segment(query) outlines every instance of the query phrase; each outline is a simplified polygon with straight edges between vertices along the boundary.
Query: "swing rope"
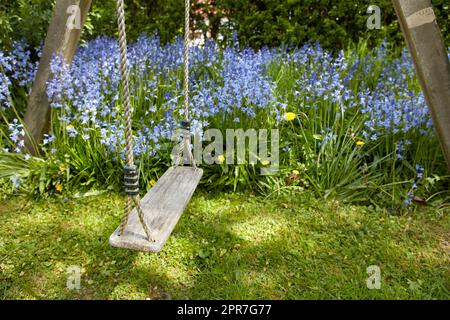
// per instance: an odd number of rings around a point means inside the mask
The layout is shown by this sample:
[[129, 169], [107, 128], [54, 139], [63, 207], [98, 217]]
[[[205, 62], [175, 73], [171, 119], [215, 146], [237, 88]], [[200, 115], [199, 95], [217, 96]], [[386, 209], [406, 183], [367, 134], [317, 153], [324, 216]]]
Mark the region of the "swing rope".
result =
[[122, 94], [124, 106], [125, 118], [125, 130], [126, 146], [127, 164], [124, 169], [124, 177], [125, 189], [127, 196], [124, 216], [120, 228], [119, 235], [122, 235], [128, 222], [129, 217], [133, 207], [137, 210], [139, 219], [142, 225], [148, 240], [152, 242], [154, 241], [147, 225], [144, 220], [144, 215], [142, 211], [139, 193], [139, 182], [137, 169], [134, 162], [133, 142], [132, 123], [132, 115], [133, 111], [130, 100], [129, 77], [129, 65], [127, 55], [127, 49], [126, 30], [124, 6], [124, 0], [117, 0], [117, 13], [119, 32], [120, 62], [120, 68], [122, 84]]
[[182, 130], [182, 140], [179, 146], [177, 157], [175, 162], [175, 166], [180, 166], [183, 162], [183, 155], [185, 151], [189, 161], [195, 169], [197, 167], [192, 153], [191, 146], [190, 126], [189, 107], [189, 96], [190, 92], [189, 85], [189, 57], [190, 35], [190, 0], [185, 0], [184, 42], [183, 62], [184, 66], [184, 121], [181, 122]]
[[184, 44], [184, 118], [185, 122], [189, 122], [189, 64], [189, 59], [190, 23], [190, 0], [185, 0], [185, 21]]
[[[129, 64], [127, 56], [127, 44], [125, 19], [124, 0], [117, 0], [117, 15], [119, 31], [120, 63], [120, 68], [122, 84], [122, 94], [124, 106], [125, 118], [125, 130], [126, 146], [127, 164], [124, 169], [124, 179], [125, 189], [127, 196], [124, 215], [119, 230], [119, 235], [123, 235], [124, 231], [133, 208], [136, 208], [140, 222], [146, 234], [148, 241], [155, 242], [144, 219], [139, 193], [139, 183], [138, 172], [134, 162], [132, 120], [133, 109], [130, 100], [129, 77]], [[184, 55], [183, 59], [184, 69], [184, 121], [181, 122], [182, 130], [182, 140], [179, 145], [178, 154], [175, 162], [175, 166], [182, 165], [184, 152], [186, 152], [188, 159], [193, 167], [197, 168], [192, 152], [191, 147], [189, 108], [189, 58], [190, 24], [190, 0], [185, 0], [185, 21], [184, 44]]]

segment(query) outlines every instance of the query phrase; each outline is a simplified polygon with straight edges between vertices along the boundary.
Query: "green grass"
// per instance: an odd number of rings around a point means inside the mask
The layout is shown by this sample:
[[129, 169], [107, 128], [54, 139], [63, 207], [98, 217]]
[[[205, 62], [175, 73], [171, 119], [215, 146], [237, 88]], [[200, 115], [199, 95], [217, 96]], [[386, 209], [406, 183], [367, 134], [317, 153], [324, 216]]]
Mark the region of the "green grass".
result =
[[[448, 214], [424, 209], [409, 215], [398, 217], [356, 206], [350, 206], [334, 201], [317, 200], [307, 193], [275, 199], [265, 199], [247, 194], [235, 194], [213, 195], [199, 192], [193, 199], [162, 252], [158, 254], [139, 253], [110, 247], [107, 239], [119, 222], [125, 200], [120, 195], [108, 194], [73, 200], [65, 200], [61, 198], [35, 201], [27, 198], [13, 198], [0, 203], [0, 298], [11, 299], [210, 299], [408, 299], [450, 298], [449, 252], [450, 248], [450, 220]], [[72, 265], [82, 266], [81, 290], [66, 289], [67, 267]], [[377, 265], [381, 267], [382, 290], [369, 290], [366, 286], [368, 265]]]

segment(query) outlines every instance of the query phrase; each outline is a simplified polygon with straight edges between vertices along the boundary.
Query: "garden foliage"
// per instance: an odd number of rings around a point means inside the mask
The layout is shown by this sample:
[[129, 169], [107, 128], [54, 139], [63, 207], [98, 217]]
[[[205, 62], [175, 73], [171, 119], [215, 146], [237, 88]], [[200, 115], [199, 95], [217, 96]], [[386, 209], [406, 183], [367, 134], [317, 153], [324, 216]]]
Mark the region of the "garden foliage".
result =
[[[403, 44], [403, 40], [391, 0], [373, 0], [350, 1], [328, 0], [210, 0], [206, 2], [192, 2], [192, 24], [205, 33], [209, 30], [216, 41], [220, 34], [225, 39], [232, 38], [236, 31], [242, 45], [257, 48], [264, 46], [277, 46], [283, 43], [291, 45], [301, 45], [308, 41], [320, 41], [323, 48], [336, 50], [344, 48], [351, 42], [357, 43], [360, 38], [369, 38], [370, 46], [376, 46], [386, 37], [392, 43]], [[38, 46], [45, 37], [54, 1], [42, 0], [14, 0], [0, 5], [0, 48], [10, 49], [13, 40], [25, 39], [32, 47]], [[156, 29], [163, 43], [172, 42], [176, 36], [183, 34], [184, 0], [134, 0], [125, 2], [128, 26], [128, 35], [135, 41], [143, 31], [151, 35]], [[87, 20], [83, 36], [84, 40], [92, 39], [102, 35], [117, 36], [117, 29], [115, 11], [115, 0], [93, 0], [92, 8]], [[447, 0], [432, 0], [441, 30], [448, 46], [450, 46], [450, 6]], [[381, 30], [368, 30], [365, 23], [371, 14], [366, 11], [371, 4], [381, 7]], [[205, 23], [205, 17], [209, 18], [209, 28]]]
[[[387, 202], [398, 208], [411, 205], [420, 195], [423, 199], [448, 188], [445, 163], [436, 138], [429, 113], [415, 76], [412, 63], [407, 50], [392, 56], [387, 42], [375, 50], [369, 50], [363, 41], [358, 47], [334, 55], [317, 44], [309, 43], [299, 48], [241, 49], [237, 38], [223, 49], [214, 42], [207, 42], [205, 46], [192, 48], [191, 101], [193, 132], [201, 132], [208, 128], [281, 129], [281, 168], [277, 176], [261, 177], [259, 169], [265, 163], [234, 165], [220, 164], [205, 166], [203, 186], [214, 190], [227, 189], [250, 189], [269, 194], [292, 190], [312, 189], [320, 196], [336, 196], [351, 201], [377, 204]], [[30, 60], [30, 54], [23, 43], [16, 43], [13, 51], [0, 53], [1, 85], [2, 146], [7, 152], [0, 162], [1, 177], [12, 180], [12, 186], [46, 194], [65, 191], [121, 185], [124, 154], [123, 109], [119, 98], [118, 45], [116, 40], [101, 36], [80, 49], [70, 67], [56, 57], [51, 65], [55, 77], [48, 84], [48, 93], [51, 100], [52, 120], [51, 132], [45, 137], [43, 145], [46, 161], [14, 154], [22, 150], [23, 127], [19, 121], [36, 67]], [[170, 139], [182, 116], [182, 40], [178, 39], [170, 44], [162, 45], [158, 36], [143, 35], [129, 47], [134, 114], [135, 151], [139, 162], [143, 188], [149, 188], [171, 162], [170, 155], [173, 145]]]

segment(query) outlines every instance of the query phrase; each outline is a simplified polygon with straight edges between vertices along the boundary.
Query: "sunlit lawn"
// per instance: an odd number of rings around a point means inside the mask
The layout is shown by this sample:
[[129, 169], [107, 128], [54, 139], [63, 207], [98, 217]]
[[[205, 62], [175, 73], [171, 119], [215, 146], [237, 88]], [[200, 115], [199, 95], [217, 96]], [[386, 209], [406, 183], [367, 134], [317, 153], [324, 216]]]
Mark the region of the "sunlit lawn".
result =
[[[237, 195], [216, 195], [197, 193], [162, 252], [158, 254], [141, 253], [112, 248], [108, 243], [108, 238], [119, 222], [124, 202], [123, 196], [108, 194], [72, 200], [57, 199], [36, 201], [23, 198], [4, 200], [0, 205], [0, 298], [7, 299], [214, 299], [265, 299], [404, 298], [408, 299], [437, 298], [450, 299], [450, 220], [447, 213], [423, 209], [408, 216], [397, 217], [360, 207], [348, 206], [337, 202], [317, 200], [306, 193], [277, 199], [265, 199], [247, 194]], [[67, 266], [78, 265], [83, 271], [80, 290], [67, 290]], [[366, 288], [367, 269], [371, 264], [381, 267], [381, 290], [370, 290]]]

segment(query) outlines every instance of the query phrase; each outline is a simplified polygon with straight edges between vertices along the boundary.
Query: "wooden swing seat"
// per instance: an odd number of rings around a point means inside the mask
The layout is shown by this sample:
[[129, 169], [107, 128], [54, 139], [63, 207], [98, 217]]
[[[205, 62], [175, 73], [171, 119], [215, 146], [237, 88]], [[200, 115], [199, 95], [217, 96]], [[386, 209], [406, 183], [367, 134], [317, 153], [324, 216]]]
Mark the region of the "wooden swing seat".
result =
[[136, 208], [131, 213], [123, 234], [119, 235], [120, 225], [110, 237], [109, 241], [112, 246], [116, 247], [149, 252], [159, 252], [162, 248], [175, 227], [192, 196], [203, 174], [203, 170], [196, 168], [185, 166], [178, 166], [174, 167], [170, 167], [158, 181], [142, 199], [141, 204], [144, 215], [144, 219], [148, 227], [153, 238], [154, 242], [149, 242], [139, 219]]

